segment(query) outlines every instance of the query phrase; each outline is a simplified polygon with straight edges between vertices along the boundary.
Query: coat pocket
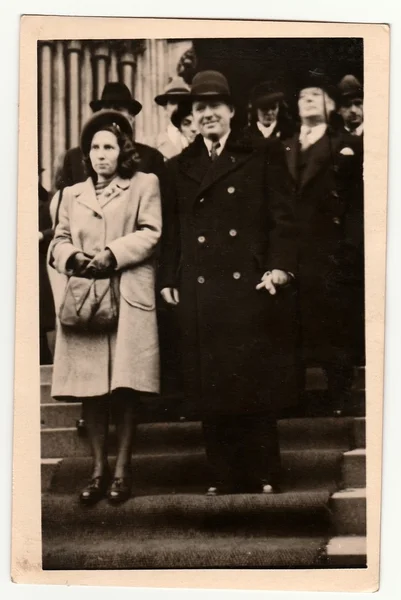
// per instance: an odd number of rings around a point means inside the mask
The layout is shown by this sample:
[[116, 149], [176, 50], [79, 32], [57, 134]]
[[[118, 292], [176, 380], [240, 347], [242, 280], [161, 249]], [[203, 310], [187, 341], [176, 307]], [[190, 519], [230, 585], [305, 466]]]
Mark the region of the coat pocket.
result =
[[122, 273], [120, 284], [120, 292], [125, 301], [132, 306], [145, 310], [155, 310], [155, 276], [153, 264], [141, 264]]

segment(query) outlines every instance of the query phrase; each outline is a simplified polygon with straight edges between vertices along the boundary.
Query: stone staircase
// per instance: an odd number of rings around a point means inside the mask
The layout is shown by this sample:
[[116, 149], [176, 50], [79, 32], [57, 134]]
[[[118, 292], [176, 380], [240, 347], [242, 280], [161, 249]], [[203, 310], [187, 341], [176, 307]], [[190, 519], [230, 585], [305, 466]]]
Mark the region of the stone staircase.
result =
[[[310, 415], [306, 417], [281, 419], [279, 423], [283, 468], [283, 493], [271, 496], [244, 494], [207, 498], [204, 493], [208, 478], [200, 423], [183, 419], [179, 399], [170, 397], [147, 399], [139, 428], [133, 464], [134, 496], [122, 506], [114, 507], [103, 501], [92, 507], [81, 507], [78, 502], [78, 494], [90, 473], [90, 450], [85, 436], [78, 435], [75, 424], [80, 415], [80, 405], [56, 402], [50, 397], [51, 367], [41, 367], [41, 441], [43, 569], [214, 568], [327, 568], [366, 567], [366, 467], [364, 397], [364, 369], [355, 369], [353, 411], [358, 417], [334, 418], [319, 415], [324, 412], [325, 379], [320, 369], [309, 369], [307, 376]], [[112, 456], [114, 440], [112, 432], [110, 442]]]

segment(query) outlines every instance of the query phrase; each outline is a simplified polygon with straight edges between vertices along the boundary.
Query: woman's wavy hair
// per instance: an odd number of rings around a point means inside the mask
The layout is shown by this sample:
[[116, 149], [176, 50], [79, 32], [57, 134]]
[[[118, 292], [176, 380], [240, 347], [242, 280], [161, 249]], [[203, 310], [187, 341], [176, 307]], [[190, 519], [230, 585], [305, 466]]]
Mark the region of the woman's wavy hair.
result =
[[[130, 179], [138, 169], [140, 158], [135, 144], [131, 138], [126, 133], [122, 131], [118, 125], [111, 124], [100, 127], [93, 133], [93, 137], [98, 131], [108, 131], [114, 134], [116, 137], [120, 150], [116, 172], [121, 177], [125, 179]], [[88, 154], [84, 155], [84, 161], [87, 172], [94, 182], [97, 180], [97, 174], [93, 168], [88, 151]]]

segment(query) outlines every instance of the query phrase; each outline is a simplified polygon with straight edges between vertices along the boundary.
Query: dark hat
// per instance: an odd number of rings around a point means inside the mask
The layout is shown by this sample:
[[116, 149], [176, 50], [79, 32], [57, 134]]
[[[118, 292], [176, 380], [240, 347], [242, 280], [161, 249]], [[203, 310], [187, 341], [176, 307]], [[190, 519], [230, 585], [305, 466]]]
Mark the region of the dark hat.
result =
[[89, 154], [90, 145], [93, 137], [97, 132], [102, 130], [105, 127], [113, 125], [132, 138], [133, 132], [130, 122], [122, 113], [114, 110], [102, 110], [95, 113], [84, 125], [81, 135], [81, 141], [80, 146], [83, 153], [85, 155]]
[[169, 81], [169, 83], [165, 86], [163, 94], [157, 95], [154, 100], [157, 104], [161, 106], [165, 106], [168, 101], [177, 102], [177, 103], [183, 99], [183, 97], [188, 96], [190, 89], [182, 77], [175, 77]]
[[338, 100], [338, 88], [334, 86], [328, 76], [324, 72], [319, 69], [315, 69], [313, 70], [309, 70], [299, 78], [298, 83], [298, 92], [304, 89], [309, 88], [319, 88], [326, 92], [337, 104]]
[[103, 108], [108, 108], [111, 106], [120, 106], [128, 109], [131, 114], [135, 116], [142, 110], [142, 105], [136, 100], [132, 96], [128, 88], [124, 83], [116, 82], [108, 82], [105, 86], [100, 100], [94, 100], [90, 102], [90, 106], [94, 112], [98, 111]]
[[250, 97], [250, 101], [251, 105], [255, 108], [268, 107], [277, 102], [283, 100], [285, 96], [284, 92], [271, 82], [270, 81], [266, 81], [258, 84], [251, 90]]
[[216, 71], [209, 70], [205, 71], [201, 71], [195, 75], [192, 82], [190, 96], [192, 100], [201, 99], [212, 96], [229, 100], [231, 97], [231, 92], [227, 80], [224, 75]]
[[361, 84], [357, 78], [353, 74], [349, 74], [344, 76], [341, 80], [338, 85], [338, 89], [340, 94], [340, 100], [344, 99], [359, 98], [363, 99], [363, 88]]
[[170, 117], [170, 119], [174, 126], [178, 129], [180, 128], [182, 121], [192, 113], [192, 103], [184, 102], [179, 104], [177, 108]]

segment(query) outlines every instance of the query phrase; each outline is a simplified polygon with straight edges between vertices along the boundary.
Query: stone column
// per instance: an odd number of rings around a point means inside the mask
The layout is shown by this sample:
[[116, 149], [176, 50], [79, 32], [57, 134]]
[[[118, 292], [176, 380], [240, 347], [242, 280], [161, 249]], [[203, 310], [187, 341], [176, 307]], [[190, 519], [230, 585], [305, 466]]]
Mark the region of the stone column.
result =
[[82, 50], [81, 84], [81, 130], [83, 125], [89, 118], [92, 115], [92, 111], [90, 107], [90, 103], [94, 98], [94, 76], [92, 58], [91, 48], [89, 44], [85, 44]]
[[[55, 51], [53, 67], [53, 93], [54, 103], [53, 126], [52, 130], [53, 134], [53, 169], [61, 166], [61, 162], [67, 149], [66, 114], [66, 77], [64, 43], [58, 40], [55, 44]], [[54, 179], [54, 172], [52, 179]]]
[[108, 80], [109, 56], [109, 47], [105, 44], [96, 44], [94, 52], [94, 58], [96, 66], [96, 80], [97, 84], [96, 86], [97, 98], [101, 99], [100, 98], [105, 85]]
[[69, 147], [74, 147], [79, 145], [80, 133], [80, 63], [81, 43], [77, 41], [68, 42], [67, 50], [68, 54], [69, 78], [69, 95], [68, 99], [69, 111]]
[[52, 186], [52, 92], [52, 43], [44, 43], [40, 49], [40, 96], [41, 100], [40, 105], [40, 130], [39, 137], [40, 141], [39, 148], [39, 166], [44, 170], [41, 175], [41, 181], [43, 186], [49, 191]]

